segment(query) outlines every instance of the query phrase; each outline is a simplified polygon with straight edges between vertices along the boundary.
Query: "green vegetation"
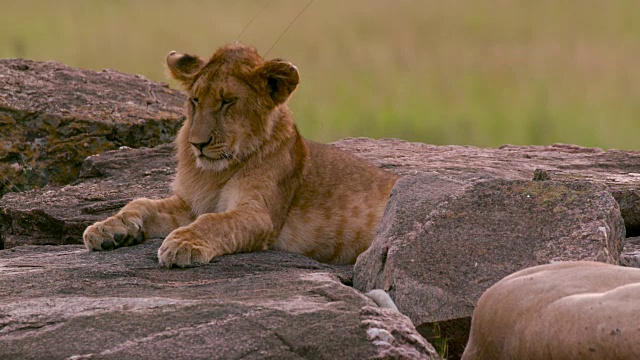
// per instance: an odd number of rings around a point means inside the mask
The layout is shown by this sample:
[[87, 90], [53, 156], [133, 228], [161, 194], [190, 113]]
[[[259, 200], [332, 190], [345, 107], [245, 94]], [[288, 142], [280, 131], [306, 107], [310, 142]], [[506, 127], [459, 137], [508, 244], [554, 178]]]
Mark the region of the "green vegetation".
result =
[[[464, 144], [493, 147], [503, 144], [546, 144], [560, 142], [607, 148], [640, 149], [640, 21], [640, 2], [636, 0], [538, 0], [445, 0], [323, 0], [314, 2], [273, 48], [267, 57], [282, 57], [298, 65], [303, 81], [291, 103], [303, 134], [312, 139], [329, 141], [348, 136], [393, 137], [436, 144]], [[189, 1], [3, 0], [0, 16], [0, 57], [20, 57], [63, 62], [73, 66], [95, 69], [112, 68], [165, 82], [163, 60], [168, 51], [174, 50], [207, 55], [223, 43], [232, 42], [255, 15], [259, 14], [239, 39], [244, 43], [254, 45], [264, 54], [307, 2], [299, 0], [261, 1]]]
[[439, 356], [443, 359], [449, 359], [449, 339], [443, 335], [439, 323], [435, 322], [437, 323], [433, 323], [433, 327], [432, 329], [434, 336], [428, 339], [429, 343], [433, 346]]

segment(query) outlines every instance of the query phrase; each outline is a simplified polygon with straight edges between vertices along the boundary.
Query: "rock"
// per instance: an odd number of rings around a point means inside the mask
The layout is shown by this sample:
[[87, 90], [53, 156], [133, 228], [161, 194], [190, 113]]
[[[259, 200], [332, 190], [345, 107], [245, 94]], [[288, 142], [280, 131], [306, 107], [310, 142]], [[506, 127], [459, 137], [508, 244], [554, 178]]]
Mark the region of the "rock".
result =
[[[450, 347], [465, 345], [473, 305], [483, 291], [508, 273], [552, 259], [595, 259], [618, 262], [624, 231], [619, 219], [619, 209], [609, 194], [634, 194], [633, 185], [639, 185], [633, 172], [624, 164], [634, 164], [638, 154], [565, 146], [482, 149], [467, 147], [438, 147], [395, 140], [345, 139], [335, 145], [402, 175], [426, 174], [422, 185], [408, 190], [409, 202], [433, 205], [434, 214], [408, 211], [395, 221], [398, 228], [405, 227], [404, 234], [420, 234], [420, 227], [425, 228], [427, 215], [438, 215], [435, 229], [446, 239], [458, 242], [449, 246], [441, 242], [431, 242], [425, 246], [440, 244], [442, 248], [428, 248], [430, 253], [444, 254], [438, 259], [425, 257], [412, 265], [416, 270], [432, 261], [438, 260], [447, 262], [452, 272], [428, 273], [439, 277], [440, 284], [446, 291], [439, 292], [437, 286], [429, 288], [443, 297], [431, 299], [432, 303], [446, 302], [438, 316], [415, 315], [422, 303], [416, 303], [407, 310], [412, 297], [398, 297], [398, 289], [381, 288], [389, 291], [401, 310], [407, 313], [425, 336], [435, 327], [440, 327], [450, 338]], [[0, 201], [0, 244], [6, 248], [24, 244], [54, 244], [81, 243], [81, 233], [88, 224], [113, 214], [130, 199], [142, 196], [156, 198], [168, 196], [173, 170], [170, 145], [152, 149], [124, 149], [89, 158], [83, 165], [82, 178], [73, 184], [60, 188], [53, 187], [22, 193], [7, 194]], [[507, 254], [507, 247], [496, 260], [482, 247], [492, 239], [486, 234], [503, 219], [515, 219], [516, 214], [541, 224], [525, 234], [514, 224], [500, 239], [515, 239], [514, 243], [506, 243], [514, 249], [526, 249]], [[479, 262], [487, 272], [487, 278], [472, 277], [468, 294], [447, 293], [449, 286], [442, 285], [456, 275], [452, 265], [465, 264], [457, 270], [467, 272], [456, 284], [462, 289], [462, 281], [477, 273], [469, 264], [472, 249], [480, 254], [486, 263]], [[477, 205], [486, 204], [474, 213], [458, 218], [439, 212], [448, 209], [453, 211], [473, 203], [474, 196], [478, 196]], [[453, 234], [473, 233], [475, 227], [480, 234], [475, 248], [454, 238]], [[636, 203], [620, 202], [632, 216], [626, 224], [633, 228]], [[545, 248], [541, 244], [553, 244], [550, 239], [563, 238], [560, 248]], [[557, 219], [563, 214], [576, 221], [567, 225], [558, 225]], [[368, 284], [379, 284], [385, 272], [375, 276]], [[532, 181], [536, 169], [546, 169], [537, 181]], [[422, 277], [406, 284], [420, 289]], [[441, 202], [447, 195], [458, 202]], [[538, 249], [536, 254], [527, 253], [532, 248]], [[583, 211], [592, 211], [592, 219]], [[492, 213], [503, 218], [489, 218]], [[387, 259], [387, 267], [394, 262]], [[372, 264], [373, 269], [383, 269]], [[498, 267], [498, 260], [505, 262]]]
[[483, 294], [474, 313], [469, 342], [462, 358], [466, 360], [487, 359], [640, 359], [640, 303], [637, 298], [640, 291], [640, 270], [592, 262], [569, 262], [539, 266], [523, 270], [504, 278]]
[[[391, 139], [376, 140], [360, 138], [341, 140], [333, 145], [360, 156], [382, 167], [403, 175], [425, 172], [435, 172], [459, 179], [469, 184], [495, 178], [531, 180], [536, 169], [548, 168], [548, 174], [557, 180], [579, 180], [600, 183], [608, 187], [621, 206], [628, 236], [633, 236], [640, 228], [640, 221], [636, 224], [636, 218], [640, 219], [640, 200], [633, 200], [640, 188], [640, 176], [634, 175], [633, 166], [640, 172], [640, 153], [615, 151], [603, 152], [599, 150], [565, 145], [558, 145], [546, 147], [505, 147], [501, 149], [484, 149], [462, 146], [436, 146]], [[154, 198], [167, 196], [173, 169], [170, 147], [163, 147], [159, 150], [145, 149], [138, 155], [137, 150], [125, 149], [89, 158], [83, 165], [82, 178], [72, 186], [60, 188], [55, 187], [24, 193], [7, 194], [0, 201], [0, 247], [8, 248], [22, 244], [56, 244], [81, 243], [81, 235], [84, 226], [111, 215], [130, 199], [143, 196]], [[93, 170], [92, 162], [98, 159], [101, 164]], [[103, 196], [93, 196], [90, 192], [101, 192]], [[137, 156], [142, 156], [145, 161], [136, 161]], [[79, 207], [87, 210], [78, 212]]]
[[[420, 332], [428, 336], [435, 323], [457, 321], [459, 325], [468, 326], [476, 301], [486, 289], [507, 275], [524, 268], [551, 262], [573, 260], [594, 260], [617, 264], [624, 240], [625, 229], [617, 204], [605, 186], [596, 183], [490, 179], [473, 182], [457, 177], [431, 173], [405, 176], [396, 183], [376, 237], [370, 248], [358, 258], [354, 271], [354, 286], [364, 292], [377, 288], [388, 291], [400, 311], [411, 319]], [[446, 334], [452, 353], [460, 353], [467, 341], [466, 337], [456, 338], [452, 333], [467, 334], [454, 328]]]
[[50, 184], [62, 185], [77, 179], [83, 159], [87, 156], [124, 146], [135, 147], [150, 147], [170, 142], [181, 125], [184, 94], [164, 85], [150, 81], [141, 76], [125, 74], [110, 69], [97, 72], [72, 68], [55, 62], [40, 62], [18, 59], [2, 59], [0, 63], [0, 175], [0, 196], [9, 191], [21, 191]]
[[379, 307], [391, 309], [395, 311], [399, 312], [397, 307], [387, 292], [379, 289], [374, 289], [364, 294], [373, 300]]
[[0, 201], [0, 249], [29, 244], [45, 245], [78, 244], [82, 243], [82, 234], [86, 227], [113, 214], [130, 201], [138, 197], [159, 198], [171, 196], [170, 183], [175, 173], [175, 164], [172, 145], [166, 144], [153, 148], [132, 149], [128, 148], [88, 157], [82, 164], [81, 179], [74, 184], [61, 187], [51, 187], [19, 193], [7, 193]]
[[[183, 94], [135, 75], [77, 70], [51, 62], [0, 60], [0, 193], [50, 185], [42, 189], [7, 194], [0, 199], [0, 257], [7, 256], [7, 278], [0, 278], [0, 291], [18, 295], [27, 307], [21, 307], [18, 296], [9, 305], [0, 304], [0, 322], [19, 319], [0, 328], [0, 341], [12, 341], [9, 348], [29, 358], [28, 339], [42, 330], [44, 352], [63, 336], [81, 339], [68, 354], [79, 355], [97, 348], [96, 357], [141, 357], [151, 344], [171, 355], [176, 345], [167, 339], [184, 338], [183, 332], [196, 334], [181, 355], [197, 358], [198, 351], [210, 346], [231, 351], [228, 356], [262, 357], [259, 349], [273, 347], [274, 357], [323, 357], [311, 335], [300, 332], [306, 323], [289, 328], [273, 325], [263, 335], [230, 337], [224, 334], [229, 323], [240, 329], [262, 327], [267, 322], [253, 321], [254, 313], [284, 323], [280, 312], [297, 314], [300, 298], [305, 307], [323, 310], [301, 284], [294, 293], [268, 294], [265, 286], [251, 283], [256, 277], [271, 284], [277, 282], [260, 271], [265, 270], [310, 282], [312, 288], [340, 286], [336, 268], [296, 265], [291, 270], [280, 253], [242, 254], [219, 259], [203, 268], [164, 272], [157, 267], [150, 243], [112, 253], [86, 254], [80, 247], [14, 247], [26, 244], [79, 244], [85, 227], [114, 213], [135, 197], [163, 198], [169, 195], [174, 170], [171, 145], [130, 150], [169, 142], [181, 124]], [[488, 150], [468, 146], [434, 146], [391, 139], [346, 139], [333, 144], [405, 177], [399, 181], [375, 243], [358, 261], [354, 283], [363, 291], [385, 289], [425, 336], [448, 338], [453, 356], [460, 355], [470, 323], [470, 314], [480, 294], [503, 276], [528, 266], [567, 259], [596, 260], [638, 266], [640, 245], [622, 238], [640, 235], [640, 152], [605, 150], [560, 144], [550, 146], [505, 146]], [[329, 332], [328, 342], [338, 349], [345, 339], [366, 339], [376, 347], [374, 352], [363, 350], [362, 356], [411, 358], [428, 353], [420, 340], [415, 338], [407, 319], [389, 309], [377, 309], [369, 299], [340, 292], [358, 309], [358, 321], [344, 319], [347, 329], [356, 332], [344, 336]], [[257, 300], [248, 305], [249, 288], [265, 291], [266, 304]], [[179, 325], [154, 325], [163, 313]], [[94, 338], [89, 323], [103, 324], [105, 330]], [[67, 301], [79, 309], [76, 314], [60, 305]], [[37, 276], [35, 289], [21, 276]], [[110, 261], [111, 268], [91, 267], [100, 261]], [[299, 282], [277, 283], [290, 291]], [[188, 314], [183, 318], [170, 311], [177, 309]], [[195, 281], [174, 274], [194, 274]], [[205, 290], [219, 295], [204, 297]], [[47, 282], [47, 274], [52, 273], [54, 281]], [[95, 290], [85, 285], [98, 282]]]
[[351, 268], [325, 265], [304, 257], [287, 253], [267, 252], [223, 256], [204, 266], [185, 269], [168, 269], [160, 267], [155, 256], [160, 240], [151, 240], [141, 245], [104, 252], [88, 252], [81, 245], [51, 246], [23, 246], [0, 252], [0, 349], [0, 358], [139, 359], [161, 358], [182, 359], [208, 358], [233, 359], [438, 359], [436, 352], [414, 329], [409, 319], [395, 311], [376, 307], [372, 300], [341, 282], [349, 282]]
[[463, 176], [470, 180], [475, 176], [484, 179], [488, 177], [511, 180], [532, 180], [537, 169], [552, 180], [567, 181], [584, 181], [603, 184], [609, 189], [620, 206], [628, 236], [640, 236], [640, 152], [636, 151], [604, 150], [564, 144], [556, 144], [549, 146], [521, 146], [505, 145], [499, 148], [480, 148], [469, 146], [438, 146], [393, 139], [372, 140], [365, 138], [350, 138], [333, 143], [338, 147], [360, 156], [382, 167], [404, 175], [428, 171], [455, 177]]
[[634, 237], [625, 239], [624, 247], [620, 259], [620, 265], [631, 267], [635, 267], [640, 268], [640, 237]]

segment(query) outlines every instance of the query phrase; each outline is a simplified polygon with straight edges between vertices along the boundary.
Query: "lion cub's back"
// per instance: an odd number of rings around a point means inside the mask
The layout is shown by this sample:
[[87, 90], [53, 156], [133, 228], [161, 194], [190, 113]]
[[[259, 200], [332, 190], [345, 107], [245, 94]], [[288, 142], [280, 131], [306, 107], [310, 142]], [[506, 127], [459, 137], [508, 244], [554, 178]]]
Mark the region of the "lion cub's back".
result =
[[358, 255], [369, 247], [379, 224], [392, 188], [398, 176], [382, 170], [360, 158], [342, 151], [330, 145], [315, 143], [307, 140], [309, 151], [309, 159], [305, 166], [302, 185], [295, 196], [287, 218], [275, 246], [279, 249], [304, 254], [323, 262], [334, 263], [353, 263]]

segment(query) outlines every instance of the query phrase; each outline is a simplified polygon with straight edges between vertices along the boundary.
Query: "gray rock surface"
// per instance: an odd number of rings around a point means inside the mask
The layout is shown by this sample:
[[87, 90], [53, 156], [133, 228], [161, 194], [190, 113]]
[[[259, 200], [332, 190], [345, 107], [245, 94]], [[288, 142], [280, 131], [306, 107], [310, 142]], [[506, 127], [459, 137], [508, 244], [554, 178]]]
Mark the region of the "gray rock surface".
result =
[[[339, 282], [349, 282], [345, 269], [326, 266], [290, 254], [266, 253], [225, 256], [202, 268], [168, 270], [157, 267], [155, 256], [156, 241], [107, 253], [87, 253], [79, 246], [43, 247], [15, 247], [27, 244], [78, 244], [87, 225], [111, 215], [135, 197], [161, 198], [169, 195], [174, 169], [171, 145], [136, 149], [170, 142], [181, 123], [183, 94], [137, 76], [109, 70], [98, 72], [73, 69], [58, 63], [0, 59], [0, 194], [48, 185], [72, 184], [7, 194], [0, 199], [0, 250], [0, 280], [0, 358], [41, 356], [136, 357], [213, 357], [221, 350], [225, 357], [272, 358], [419, 358], [433, 355], [405, 316], [373, 306], [372, 301]], [[638, 266], [640, 257], [640, 241], [622, 239], [640, 235], [640, 152], [595, 149], [559, 144], [548, 146], [504, 146], [494, 150], [463, 146], [436, 146], [391, 139], [375, 140], [359, 138], [335, 142], [336, 146], [406, 177], [399, 181], [375, 244], [356, 265], [355, 283], [361, 290], [385, 289], [425, 336], [448, 337], [452, 357], [459, 355], [458, 343], [465, 343], [471, 311], [481, 292], [505, 275], [525, 267], [556, 260], [587, 259]], [[355, 342], [352, 353], [341, 352], [348, 343]], [[245, 332], [262, 330], [248, 337]], [[344, 334], [329, 327], [344, 328]]]
[[627, 238], [625, 240], [623, 251], [620, 258], [620, 265], [631, 267], [635, 267], [640, 268], [640, 237], [633, 237]]
[[66, 184], [77, 178], [82, 160], [87, 156], [124, 146], [135, 147], [150, 147], [170, 142], [179, 128], [184, 117], [182, 107], [184, 96], [181, 92], [170, 89], [165, 85], [149, 81], [142, 76], [125, 74], [110, 69], [97, 72], [72, 68], [55, 62], [40, 62], [18, 59], [1, 59], [0, 67], [0, 195], [10, 191], [21, 191], [50, 184]]
[[130, 201], [138, 197], [159, 198], [171, 195], [170, 184], [175, 172], [175, 165], [172, 144], [166, 144], [150, 149], [122, 149], [88, 157], [82, 164], [80, 178], [75, 184], [59, 187], [50, 187], [18, 193], [7, 193], [0, 200], [0, 249], [28, 244], [43, 245], [77, 244], [82, 243], [82, 234], [86, 227], [113, 214]]
[[[377, 288], [388, 291], [400, 311], [408, 316], [423, 334], [436, 323], [457, 320], [467, 327], [477, 300], [486, 289], [507, 275], [527, 267], [552, 262], [572, 260], [592, 260], [618, 264], [625, 233], [624, 225], [616, 202], [605, 186], [586, 182], [568, 182], [490, 179], [473, 183], [451, 176], [446, 176], [435, 173], [403, 176], [396, 184], [378, 232], [372, 246], [359, 257], [354, 269], [354, 286], [364, 292]], [[457, 339], [449, 332], [451, 351], [459, 353], [467, 338]]]
[[483, 179], [489, 177], [498, 179], [517, 180], [532, 180], [536, 169], [543, 170], [551, 180], [584, 181], [606, 185], [620, 205], [628, 236], [640, 236], [640, 152], [614, 150], [604, 151], [598, 148], [590, 148], [565, 144], [556, 144], [549, 146], [521, 146], [505, 145], [498, 148], [480, 148], [469, 146], [438, 146], [393, 139], [382, 139], [377, 141], [365, 138], [350, 138], [333, 143], [338, 147], [367, 159], [381, 167], [404, 175], [428, 171], [472, 180], [476, 177]]
[[[512, 196], [522, 196], [511, 186], [518, 183], [498, 180], [532, 179], [536, 169], [548, 168], [537, 178], [580, 182], [574, 185], [567, 185], [571, 193], [578, 193], [577, 199], [583, 199], [582, 192], [597, 194], [598, 201], [611, 200], [605, 193], [635, 195], [636, 176], [632, 170], [638, 154], [565, 146], [482, 149], [467, 147], [438, 147], [394, 140], [346, 139], [334, 145], [366, 158], [382, 167], [404, 175], [427, 174], [428, 178], [423, 187], [409, 190], [410, 202], [420, 203], [431, 202], [439, 204], [442, 197], [466, 194], [464, 206], [473, 192], [486, 195], [485, 206], [476, 216], [501, 206], [508, 206], [499, 216], [513, 215], [510, 210], [537, 212], [536, 207], [525, 208], [519, 205], [532, 203], [530, 198], [500, 198], [507, 189]], [[0, 245], [9, 248], [23, 244], [58, 244], [81, 243], [81, 234], [87, 225], [111, 215], [131, 199], [142, 196], [156, 198], [167, 196], [170, 192], [170, 182], [174, 173], [171, 145], [165, 145], [152, 149], [123, 149], [90, 157], [83, 164], [80, 180], [65, 187], [53, 187], [21, 193], [6, 194], [0, 201]], [[512, 254], [503, 253], [495, 259], [480, 244], [471, 249], [466, 242], [428, 251], [443, 255], [440, 259], [450, 267], [468, 259], [471, 250], [485, 251], [486, 260], [495, 265], [500, 261], [505, 261], [492, 277], [477, 279], [468, 288], [475, 296], [458, 298], [444, 291], [440, 294], [452, 305], [440, 309], [448, 316], [421, 318], [411, 315], [420, 331], [428, 337], [432, 335], [433, 321], [450, 337], [464, 343], [470, 322], [468, 316], [481, 291], [511, 271], [535, 264], [534, 260], [546, 259], [542, 254], [561, 259], [584, 258], [617, 261], [624, 231], [619, 225], [603, 226], [597, 225], [610, 220], [615, 225], [616, 204], [610, 201], [598, 219], [593, 219], [580, 241], [566, 248], [541, 248], [536, 255], [516, 251]], [[515, 227], [502, 238], [514, 233], [521, 243], [529, 236], [539, 240], [538, 246], [553, 237], [580, 238], [568, 233], [569, 229], [534, 216], [545, 225], [525, 235]], [[481, 233], [487, 230], [481, 226], [492, 224], [478, 218], [472, 223], [462, 217], [447, 219], [441, 216], [438, 229], [441, 233], [462, 234], [478, 229]], [[592, 204], [584, 203], [573, 206], [555, 207], [556, 212], [543, 212], [539, 214], [579, 216], [578, 207], [593, 208]], [[414, 227], [426, 218], [411, 221], [414, 212], [410, 211], [397, 219], [397, 226], [406, 228], [407, 233], [414, 234]], [[630, 242], [621, 257], [623, 264], [634, 266], [637, 262], [637, 250]], [[633, 231], [636, 203], [632, 201], [619, 203], [626, 207], [627, 223]], [[562, 189], [542, 197], [550, 201], [566, 201], [569, 197]], [[538, 187], [547, 184], [560, 184], [553, 181], [527, 182], [521, 184], [533, 184], [537, 187], [527, 195], [538, 195]], [[456, 274], [436, 271], [443, 283]], [[588, 241], [609, 233], [609, 242]], [[417, 269], [431, 257], [414, 265]], [[398, 294], [391, 291], [396, 301]]]
[[40, 359], [44, 358], [101, 359], [241, 359], [437, 359], [435, 352], [415, 330], [408, 318], [392, 310], [379, 308], [368, 298], [341, 282], [350, 282], [350, 268], [325, 265], [304, 257], [285, 253], [267, 252], [224, 256], [205, 266], [183, 269], [167, 269], [159, 266], [155, 254], [161, 241], [151, 240], [141, 245], [108, 252], [89, 252], [79, 245], [57, 246], [23, 246], [0, 252], [0, 359]]

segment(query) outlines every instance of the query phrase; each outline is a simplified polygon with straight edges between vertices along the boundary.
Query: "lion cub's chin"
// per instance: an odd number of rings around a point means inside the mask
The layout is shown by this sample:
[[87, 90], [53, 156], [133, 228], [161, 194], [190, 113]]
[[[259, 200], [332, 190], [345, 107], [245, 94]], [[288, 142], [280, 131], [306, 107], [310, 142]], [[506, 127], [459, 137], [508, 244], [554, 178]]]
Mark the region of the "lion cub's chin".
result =
[[221, 172], [227, 169], [230, 165], [230, 161], [226, 159], [220, 159], [214, 160], [204, 157], [196, 157], [196, 163], [197, 167], [202, 170], [208, 170], [216, 172]]

